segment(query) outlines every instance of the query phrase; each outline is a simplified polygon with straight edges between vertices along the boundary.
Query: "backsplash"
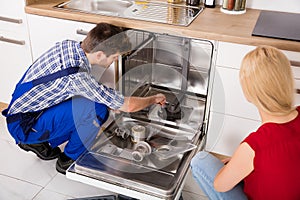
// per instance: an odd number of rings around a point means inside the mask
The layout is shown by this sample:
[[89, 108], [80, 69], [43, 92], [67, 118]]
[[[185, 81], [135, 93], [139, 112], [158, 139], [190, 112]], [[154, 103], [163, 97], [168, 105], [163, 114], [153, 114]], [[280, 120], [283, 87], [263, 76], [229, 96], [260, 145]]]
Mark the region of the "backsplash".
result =
[[270, 1], [256, 0], [247, 0], [247, 7], [250, 8], [266, 10], [280, 11], [285, 12], [300, 13], [300, 1], [298, 0], [274, 0]]

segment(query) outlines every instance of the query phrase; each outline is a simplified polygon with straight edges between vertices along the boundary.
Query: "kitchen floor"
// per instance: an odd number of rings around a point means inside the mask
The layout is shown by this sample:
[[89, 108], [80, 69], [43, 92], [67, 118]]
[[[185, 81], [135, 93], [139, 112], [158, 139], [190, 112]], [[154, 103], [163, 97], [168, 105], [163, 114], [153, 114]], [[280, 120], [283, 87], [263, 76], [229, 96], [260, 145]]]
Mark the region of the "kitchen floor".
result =
[[[63, 200], [97, 196], [114, 194], [115, 193], [67, 179], [65, 176], [57, 172], [55, 168], [56, 160], [48, 161], [44, 161], [40, 159], [34, 154], [30, 152], [26, 152], [20, 149], [9, 134], [6, 128], [5, 118], [1, 114], [0, 119], [0, 158], [1, 162], [0, 167], [0, 199], [19, 200]], [[189, 173], [182, 193], [184, 200], [209, 200], [198, 187], [196, 183]], [[0, 109], [3, 108], [3, 104], [0, 104]]]

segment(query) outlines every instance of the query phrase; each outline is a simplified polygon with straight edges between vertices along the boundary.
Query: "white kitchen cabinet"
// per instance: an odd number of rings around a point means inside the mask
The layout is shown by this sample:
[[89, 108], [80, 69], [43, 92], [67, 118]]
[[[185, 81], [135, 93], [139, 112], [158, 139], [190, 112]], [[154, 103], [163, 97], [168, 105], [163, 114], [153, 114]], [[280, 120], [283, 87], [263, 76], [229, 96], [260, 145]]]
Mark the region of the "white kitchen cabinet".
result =
[[28, 66], [31, 64], [32, 60], [28, 30], [27, 21], [24, 9], [25, 1], [13, 0], [8, 1], [2, 1], [0, 9], [0, 49], [2, 72], [0, 75], [1, 86], [0, 93], [0, 102], [9, 103], [15, 86]]
[[[209, 123], [206, 150], [226, 155], [231, 156], [235, 149], [244, 138], [260, 126], [260, 118], [255, 106], [248, 102], [245, 98], [242, 91], [239, 80], [239, 73], [240, 65], [245, 54], [254, 49], [255, 46], [242, 45], [238, 44], [219, 42], [217, 53], [216, 67], [213, 84]], [[294, 77], [296, 88], [300, 89], [300, 52], [283, 51], [291, 61], [292, 65], [292, 69], [294, 73]], [[296, 99], [295, 104], [300, 106], [300, 94], [295, 93]]]
[[219, 42], [214, 78], [212, 92], [211, 104], [206, 145], [205, 150], [225, 155], [231, 156], [234, 151], [241, 141], [250, 133], [260, 126], [260, 118], [255, 106], [248, 102], [245, 98], [242, 91], [239, 80], [239, 71], [241, 62], [246, 53], [255, 48], [256, 47], [227, 43]]
[[57, 42], [67, 39], [79, 41], [83, 40], [85, 36], [81, 33], [86, 33], [94, 27], [95, 27], [95, 24], [88, 23], [84, 23], [70, 20], [66, 20], [55, 18], [27, 14], [29, 28], [32, 47], [33, 60], [37, 59], [37, 58], [55, 44]]
[[292, 69], [295, 81], [296, 94], [295, 101], [295, 105], [300, 105], [300, 52], [284, 51], [283, 51], [288, 58], [291, 62]]
[[[95, 24], [90, 23], [86, 23], [75, 21], [35, 15], [27, 14], [28, 22], [30, 34], [33, 60], [35, 60], [50, 48], [55, 45], [55, 43], [66, 39], [78, 41], [82, 41], [90, 30], [95, 27]], [[114, 81], [115, 83], [114, 74], [115, 74], [114, 65], [112, 65], [107, 69], [97, 67], [93, 71], [98, 80], [106, 85], [110, 87], [114, 87]]]
[[239, 70], [230, 68], [222, 67], [216, 67], [213, 87], [211, 108], [210, 111], [230, 115], [250, 119], [255, 120], [259, 120], [259, 114], [257, 111], [255, 106], [247, 101], [243, 94], [243, 92], [239, 82]]
[[205, 149], [208, 151], [213, 152], [224, 155], [231, 156], [242, 140], [248, 135], [252, 132], [258, 130], [256, 129], [260, 126], [260, 122], [255, 120], [251, 120], [239, 117], [212, 112], [211, 111], [209, 119], [209, 127], [208, 132], [207, 143]]
[[219, 42], [218, 45], [216, 65], [220, 67], [225, 67], [239, 69], [243, 58], [247, 53], [255, 48], [255, 46], [251, 46], [247, 45], [236, 44], [224, 42]]
[[7, 18], [14, 19], [23, 20], [23, 18], [25, 14], [24, 10], [25, 4], [25, 0], [10, 0], [8, 1], [1, 1], [0, 14], [1, 17], [5, 17]]
[[259, 120], [259, 115], [255, 107], [245, 99], [240, 85], [239, 78], [239, 71], [241, 63], [243, 58], [247, 53], [255, 48], [255, 46], [252, 46], [236, 44], [223, 42], [219, 42], [218, 46], [216, 64], [216, 68], [214, 78], [214, 82], [212, 94], [212, 100], [211, 111], [234, 116], [256, 120]]

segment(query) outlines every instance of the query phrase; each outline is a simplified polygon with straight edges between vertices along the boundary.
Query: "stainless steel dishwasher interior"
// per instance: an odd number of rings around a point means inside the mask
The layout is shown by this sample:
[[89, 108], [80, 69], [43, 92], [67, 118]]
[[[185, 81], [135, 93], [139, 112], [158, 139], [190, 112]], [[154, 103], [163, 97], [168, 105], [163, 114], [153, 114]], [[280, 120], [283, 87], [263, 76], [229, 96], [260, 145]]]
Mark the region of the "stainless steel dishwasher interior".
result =
[[67, 172], [85, 177], [89, 177], [98, 181], [116, 185], [161, 199], [173, 199], [180, 189], [189, 166], [190, 160], [197, 150], [203, 148], [205, 139], [208, 116], [208, 96], [209, 78], [213, 48], [212, 43], [208, 41], [133, 30], [128, 30], [127, 34], [133, 46], [132, 51], [123, 57], [118, 66], [118, 81], [115, 87], [126, 96], [132, 95], [144, 97], [159, 93], [165, 94], [168, 103], [162, 108], [158, 105], [152, 105], [141, 111], [133, 113], [123, 113], [110, 116], [111, 121], [98, 137], [88, 151], [75, 162]]
[[132, 19], [149, 21], [154, 22], [164, 23], [183, 26], [187, 26], [203, 11], [204, 7], [200, 6], [196, 7], [192, 6], [187, 6], [184, 4], [176, 4], [168, 3], [160, 1], [144, 0], [137, 1], [131, 0], [72, 0], [61, 3], [53, 7], [55, 8], [88, 13], [95, 14], [111, 16]]

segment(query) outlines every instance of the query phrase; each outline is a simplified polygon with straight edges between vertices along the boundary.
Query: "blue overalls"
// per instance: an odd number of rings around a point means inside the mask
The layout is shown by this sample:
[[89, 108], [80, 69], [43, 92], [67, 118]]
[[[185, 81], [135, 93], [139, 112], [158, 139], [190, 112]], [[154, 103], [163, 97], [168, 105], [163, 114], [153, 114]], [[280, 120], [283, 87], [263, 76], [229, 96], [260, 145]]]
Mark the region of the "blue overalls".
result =
[[30, 82], [22, 83], [25, 76], [25, 74], [17, 85], [13, 94], [11, 102], [8, 108], [1, 113], [6, 117], [8, 130], [17, 143], [34, 144], [41, 143], [47, 141], [49, 142], [52, 148], [54, 148], [63, 143], [68, 141], [64, 149], [64, 153], [75, 161], [86, 149], [88, 149], [97, 135], [102, 124], [107, 120], [109, 113], [106, 105], [100, 103], [96, 103], [83, 97], [77, 96], [43, 110], [27, 113], [19, 113], [11, 115], [7, 114], [10, 107], [14, 101], [35, 86], [39, 84], [48, 82], [67, 75], [75, 73], [79, 73], [79, 67], [72, 67], [34, 80]]

